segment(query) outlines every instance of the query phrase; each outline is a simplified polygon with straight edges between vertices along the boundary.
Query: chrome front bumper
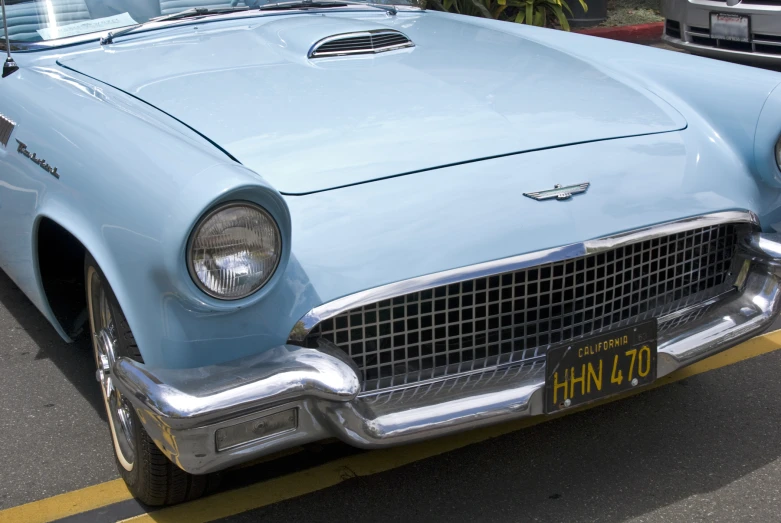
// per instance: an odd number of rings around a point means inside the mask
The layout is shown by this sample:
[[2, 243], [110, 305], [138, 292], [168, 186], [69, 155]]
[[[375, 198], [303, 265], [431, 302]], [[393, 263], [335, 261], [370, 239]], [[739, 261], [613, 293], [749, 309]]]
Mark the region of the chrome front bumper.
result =
[[[112, 370], [119, 389], [133, 404], [147, 432], [167, 456], [187, 472], [201, 474], [223, 469], [264, 455], [305, 443], [335, 437], [360, 448], [376, 448], [426, 439], [507, 420], [543, 414], [544, 363], [530, 364], [455, 377], [415, 388], [361, 393], [360, 376], [354, 364], [341, 352], [282, 345], [260, 355], [214, 366], [182, 370], [152, 369], [128, 359], [119, 359]], [[740, 255], [752, 263], [742, 289], [663, 319], [672, 322], [683, 314], [694, 314], [697, 318], [662, 330], [658, 341], [658, 378], [759, 334], [771, 324], [781, 307], [781, 235], [757, 234]], [[242, 424], [262, 435], [250, 442], [217, 450], [225, 428]], [[707, 307], [705, 315], [696, 312]]]

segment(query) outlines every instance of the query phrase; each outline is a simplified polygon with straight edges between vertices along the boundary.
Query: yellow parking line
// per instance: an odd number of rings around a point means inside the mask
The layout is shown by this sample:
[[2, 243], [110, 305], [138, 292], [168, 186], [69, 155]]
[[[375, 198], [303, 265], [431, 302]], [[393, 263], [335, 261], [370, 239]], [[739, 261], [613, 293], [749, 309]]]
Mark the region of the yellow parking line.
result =
[[43, 523], [99, 508], [133, 498], [122, 479], [118, 479], [92, 486], [0, 511], [0, 523]]
[[[369, 475], [385, 471], [538, 424], [552, 418], [538, 417], [503, 424], [415, 444], [368, 452], [344, 458], [309, 469], [181, 505], [127, 519], [122, 523], [171, 523], [175, 522], [204, 523], [307, 494], [332, 486], [352, 477]], [[751, 340], [708, 359], [697, 363], [659, 380], [650, 387], [616, 398], [610, 398], [595, 404], [604, 404], [699, 374], [740, 362], [781, 348], [781, 331], [775, 331]], [[596, 405], [573, 409], [565, 415], [591, 408]]]
[[[538, 417], [506, 423], [420, 443], [359, 454], [324, 464], [316, 467], [238, 489], [217, 494], [204, 499], [124, 520], [133, 523], [152, 522], [186, 522], [191, 523], [206, 522], [265, 506], [333, 486], [348, 478], [374, 474], [545, 422], [552, 417]], [[0, 523], [45, 523], [131, 499], [131, 495], [121, 479], [104, 483], [0, 511]], [[753, 339], [729, 350], [660, 379], [649, 388], [653, 388], [781, 349], [781, 329]], [[569, 411], [566, 415], [596, 406], [591, 405]], [[610, 398], [595, 405], [605, 404], [621, 398]], [[646, 388], [621, 397], [626, 397], [649, 389]]]

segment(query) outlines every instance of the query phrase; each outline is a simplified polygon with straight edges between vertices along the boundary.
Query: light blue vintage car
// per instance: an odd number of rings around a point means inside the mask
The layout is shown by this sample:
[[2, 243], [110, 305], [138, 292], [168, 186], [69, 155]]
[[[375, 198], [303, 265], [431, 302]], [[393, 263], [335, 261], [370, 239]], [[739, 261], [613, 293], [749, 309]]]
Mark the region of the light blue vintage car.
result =
[[781, 149], [781, 74], [553, 30], [421, 10], [416, 6], [321, 0], [274, 3], [182, 0], [5, 0], [9, 52], [0, 88], [0, 265], [67, 341], [90, 331], [120, 473], [136, 496], [149, 505], [180, 502], [208, 491], [215, 472], [285, 448], [334, 437], [362, 448], [376, 448], [424, 439], [515, 418], [549, 415], [641, 386], [762, 332], [778, 314], [781, 271]]

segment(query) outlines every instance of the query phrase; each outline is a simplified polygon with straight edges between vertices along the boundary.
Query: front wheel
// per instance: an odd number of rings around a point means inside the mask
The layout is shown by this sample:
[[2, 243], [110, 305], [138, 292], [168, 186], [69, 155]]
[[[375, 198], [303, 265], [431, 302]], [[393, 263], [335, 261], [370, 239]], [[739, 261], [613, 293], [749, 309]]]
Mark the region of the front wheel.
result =
[[184, 472], [164, 455], [145, 431], [134, 409], [127, 399], [115, 388], [111, 372], [114, 362], [121, 357], [127, 357], [139, 362], [143, 361], [132, 333], [117, 300], [106, 279], [93, 258], [88, 254], [85, 260], [85, 275], [87, 300], [93, 347], [97, 366], [96, 377], [100, 385], [108, 419], [108, 423], [118, 470], [133, 495], [145, 504], [152, 506], [169, 505], [196, 499], [215, 488], [219, 478], [215, 475], [198, 476]]

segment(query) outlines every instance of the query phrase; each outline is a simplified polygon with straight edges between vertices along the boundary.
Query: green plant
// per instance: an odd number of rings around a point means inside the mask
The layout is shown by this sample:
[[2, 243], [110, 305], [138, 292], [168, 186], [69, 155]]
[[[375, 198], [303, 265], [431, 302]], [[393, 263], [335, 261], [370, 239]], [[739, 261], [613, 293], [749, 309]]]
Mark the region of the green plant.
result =
[[[569, 31], [570, 27], [565, 13], [573, 14], [566, 0], [429, 0], [436, 8], [449, 12], [495, 19], [502, 19], [539, 26], [549, 26], [551, 22], [556, 21], [562, 29]], [[586, 12], [588, 8], [585, 0], [577, 0]]]
[[[572, 10], [565, 0], [528, 0], [519, 3], [524, 4], [519, 10], [514, 21], [518, 23], [524, 23], [537, 26], [547, 26], [549, 20], [556, 19], [563, 30], [569, 31], [570, 27], [564, 11], [565, 10], [572, 16]], [[585, 0], [578, 0], [585, 12], [588, 10]], [[496, 0], [505, 2], [508, 0]]]

